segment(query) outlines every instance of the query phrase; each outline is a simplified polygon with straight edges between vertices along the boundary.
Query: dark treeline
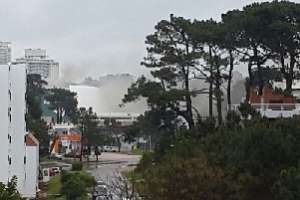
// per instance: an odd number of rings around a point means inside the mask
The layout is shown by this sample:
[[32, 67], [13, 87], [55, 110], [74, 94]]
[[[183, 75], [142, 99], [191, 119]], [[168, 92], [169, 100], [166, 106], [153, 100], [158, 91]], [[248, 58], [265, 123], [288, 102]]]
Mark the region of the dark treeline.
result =
[[[179, 200], [184, 199], [212, 199], [216, 200], [227, 199], [300, 199], [299, 174], [299, 151], [297, 147], [300, 141], [297, 132], [299, 118], [284, 120], [280, 119], [272, 121], [261, 118], [257, 112], [246, 102], [240, 105], [240, 115], [231, 110], [232, 71], [245, 64], [248, 68], [248, 76], [245, 89], [249, 91], [250, 87], [256, 87], [262, 96], [263, 87], [271, 80], [286, 80], [285, 93], [292, 94], [292, 82], [298, 77], [300, 46], [300, 4], [286, 1], [274, 1], [248, 5], [240, 10], [232, 10], [222, 14], [221, 21], [196, 19], [192, 20], [171, 15], [169, 20], [161, 20], [155, 27], [155, 31], [146, 37], [147, 53], [141, 64], [150, 69], [153, 79], [149, 80], [142, 76], [128, 89], [128, 93], [123, 97], [123, 103], [128, 103], [144, 97], [147, 101], [149, 108], [127, 132], [127, 140], [133, 140], [137, 137], [144, 136], [151, 137], [155, 152], [145, 154], [135, 173], [139, 180], [136, 184], [139, 192], [147, 199]], [[207, 95], [209, 116], [204, 121], [201, 117], [201, 113], [193, 106], [192, 97], [197, 95]], [[198, 89], [191, 88], [190, 84], [193, 79], [200, 79], [206, 82], [206, 89], [200, 84]], [[225, 121], [222, 104], [225, 93], [228, 104], [228, 110]]]

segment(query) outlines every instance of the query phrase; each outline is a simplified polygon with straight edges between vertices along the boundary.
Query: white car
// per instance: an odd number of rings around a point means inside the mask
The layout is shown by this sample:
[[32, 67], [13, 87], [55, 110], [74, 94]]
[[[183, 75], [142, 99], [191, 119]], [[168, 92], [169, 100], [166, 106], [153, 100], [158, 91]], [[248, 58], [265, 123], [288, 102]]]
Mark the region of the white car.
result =
[[109, 146], [105, 145], [107, 146], [103, 146], [103, 151], [106, 152], [117, 152], [118, 151], [118, 147], [116, 146]]

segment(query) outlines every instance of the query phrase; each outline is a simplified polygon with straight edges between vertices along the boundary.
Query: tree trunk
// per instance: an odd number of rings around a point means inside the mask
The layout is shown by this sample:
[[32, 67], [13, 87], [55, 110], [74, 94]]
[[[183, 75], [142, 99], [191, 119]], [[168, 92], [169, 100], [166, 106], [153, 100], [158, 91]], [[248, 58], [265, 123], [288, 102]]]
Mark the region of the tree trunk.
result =
[[258, 55], [258, 51], [257, 47], [254, 47], [254, 57], [256, 61], [257, 68], [258, 78], [259, 93], [260, 97], [263, 93], [264, 81], [263, 83], [262, 71], [261, 62]]
[[293, 54], [291, 54], [290, 59], [290, 65], [288, 71], [288, 72], [285, 77], [286, 81], [286, 91], [290, 94], [292, 94], [292, 87], [294, 76], [294, 67], [296, 62], [295, 59], [295, 55]]
[[258, 77], [259, 81], [258, 79], [259, 83], [259, 95], [262, 95], [263, 94], [263, 90], [264, 84], [262, 76], [262, 69], [259, 59], [257, 62], [258, 73]]
[[192, 102], [190, 93], [189, 82], [189, 78], [188, 73], [189, 75], [189, 70], [187, 70], [185, 77], [185, 89], [187, 93], [186, 96], [186, 104], [187, 108], [186, 108], [188, 120], [189, 126], [192, 130], [194, 127], [194, 123], [192, 109]]
[[56, 116], [56, 123], [59, 124], [59, 110], [60, 109], [56, 108], [56, 113], [57, 111]]
[[215, 93], [217, 104], [217, 109], [218, 119], [218, 123], [220, 126], [223, 122], [222, 111], [222, 93], [220, 88], [221, 84], [221, 77], [220, 70], [220, 66], [215, 66], [217, 67], [216, 80], [215, 79], [216, 83]]
[[208, 67], [210, 67], [209, 72], [210, 72], [209, 83], [209, 117], [212, 118], [213, 116], [213, 71], [212, 54], [212, 50], [210, 45], [209, 48], [209, 62], [210, 66]]
[[232, 50], [229, 50], [230, 60], [229, 65], [230, 65], [228, 78], [227, 89], [227, 98], [229, 112], [231, 109], [231, 85], [232, 77], [232, 73], [234, 66], [234, 59], [233, 55]]
[[249, 86], [252, 87], [253, 86], [253, 82], [252, 67], [252, 59], [249, 59], [248, 64], [248, 68], [249, 82]]

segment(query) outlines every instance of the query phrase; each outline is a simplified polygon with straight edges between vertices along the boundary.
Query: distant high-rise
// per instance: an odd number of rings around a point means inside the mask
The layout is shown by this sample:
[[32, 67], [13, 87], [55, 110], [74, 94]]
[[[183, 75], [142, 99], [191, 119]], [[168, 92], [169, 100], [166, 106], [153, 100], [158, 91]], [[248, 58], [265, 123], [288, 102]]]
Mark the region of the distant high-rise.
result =
[[0, 64], [7, 64], [11, 62], [11, 42], [1, 42], [0, 40]]
[[56, 82], [59, 78], [59, 63], [54, 61], [54, 60], [49, 58], [46, 53], [46, 49], [25, 49], [25, 57], [23, 58], [16, 59], [16, 63], [21, 63], [26, 64], [27, 68], [27, 73], [30, 74], [37, 74], [41, 75], [42, 78], [47, 81], [50, 86]]

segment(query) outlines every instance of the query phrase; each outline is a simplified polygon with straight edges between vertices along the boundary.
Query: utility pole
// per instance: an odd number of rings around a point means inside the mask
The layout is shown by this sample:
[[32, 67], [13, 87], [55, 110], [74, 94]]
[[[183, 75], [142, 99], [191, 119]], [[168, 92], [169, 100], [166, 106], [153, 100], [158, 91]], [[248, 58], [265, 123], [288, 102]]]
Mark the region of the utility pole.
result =
[[82, 162], [83, 152], [83, 141], [84, 129], [84, 125], [82, 120], [82, 129], [81, 133], [82, 131], [81, 136], [81, 147], [80, 158], [80, 162]]

